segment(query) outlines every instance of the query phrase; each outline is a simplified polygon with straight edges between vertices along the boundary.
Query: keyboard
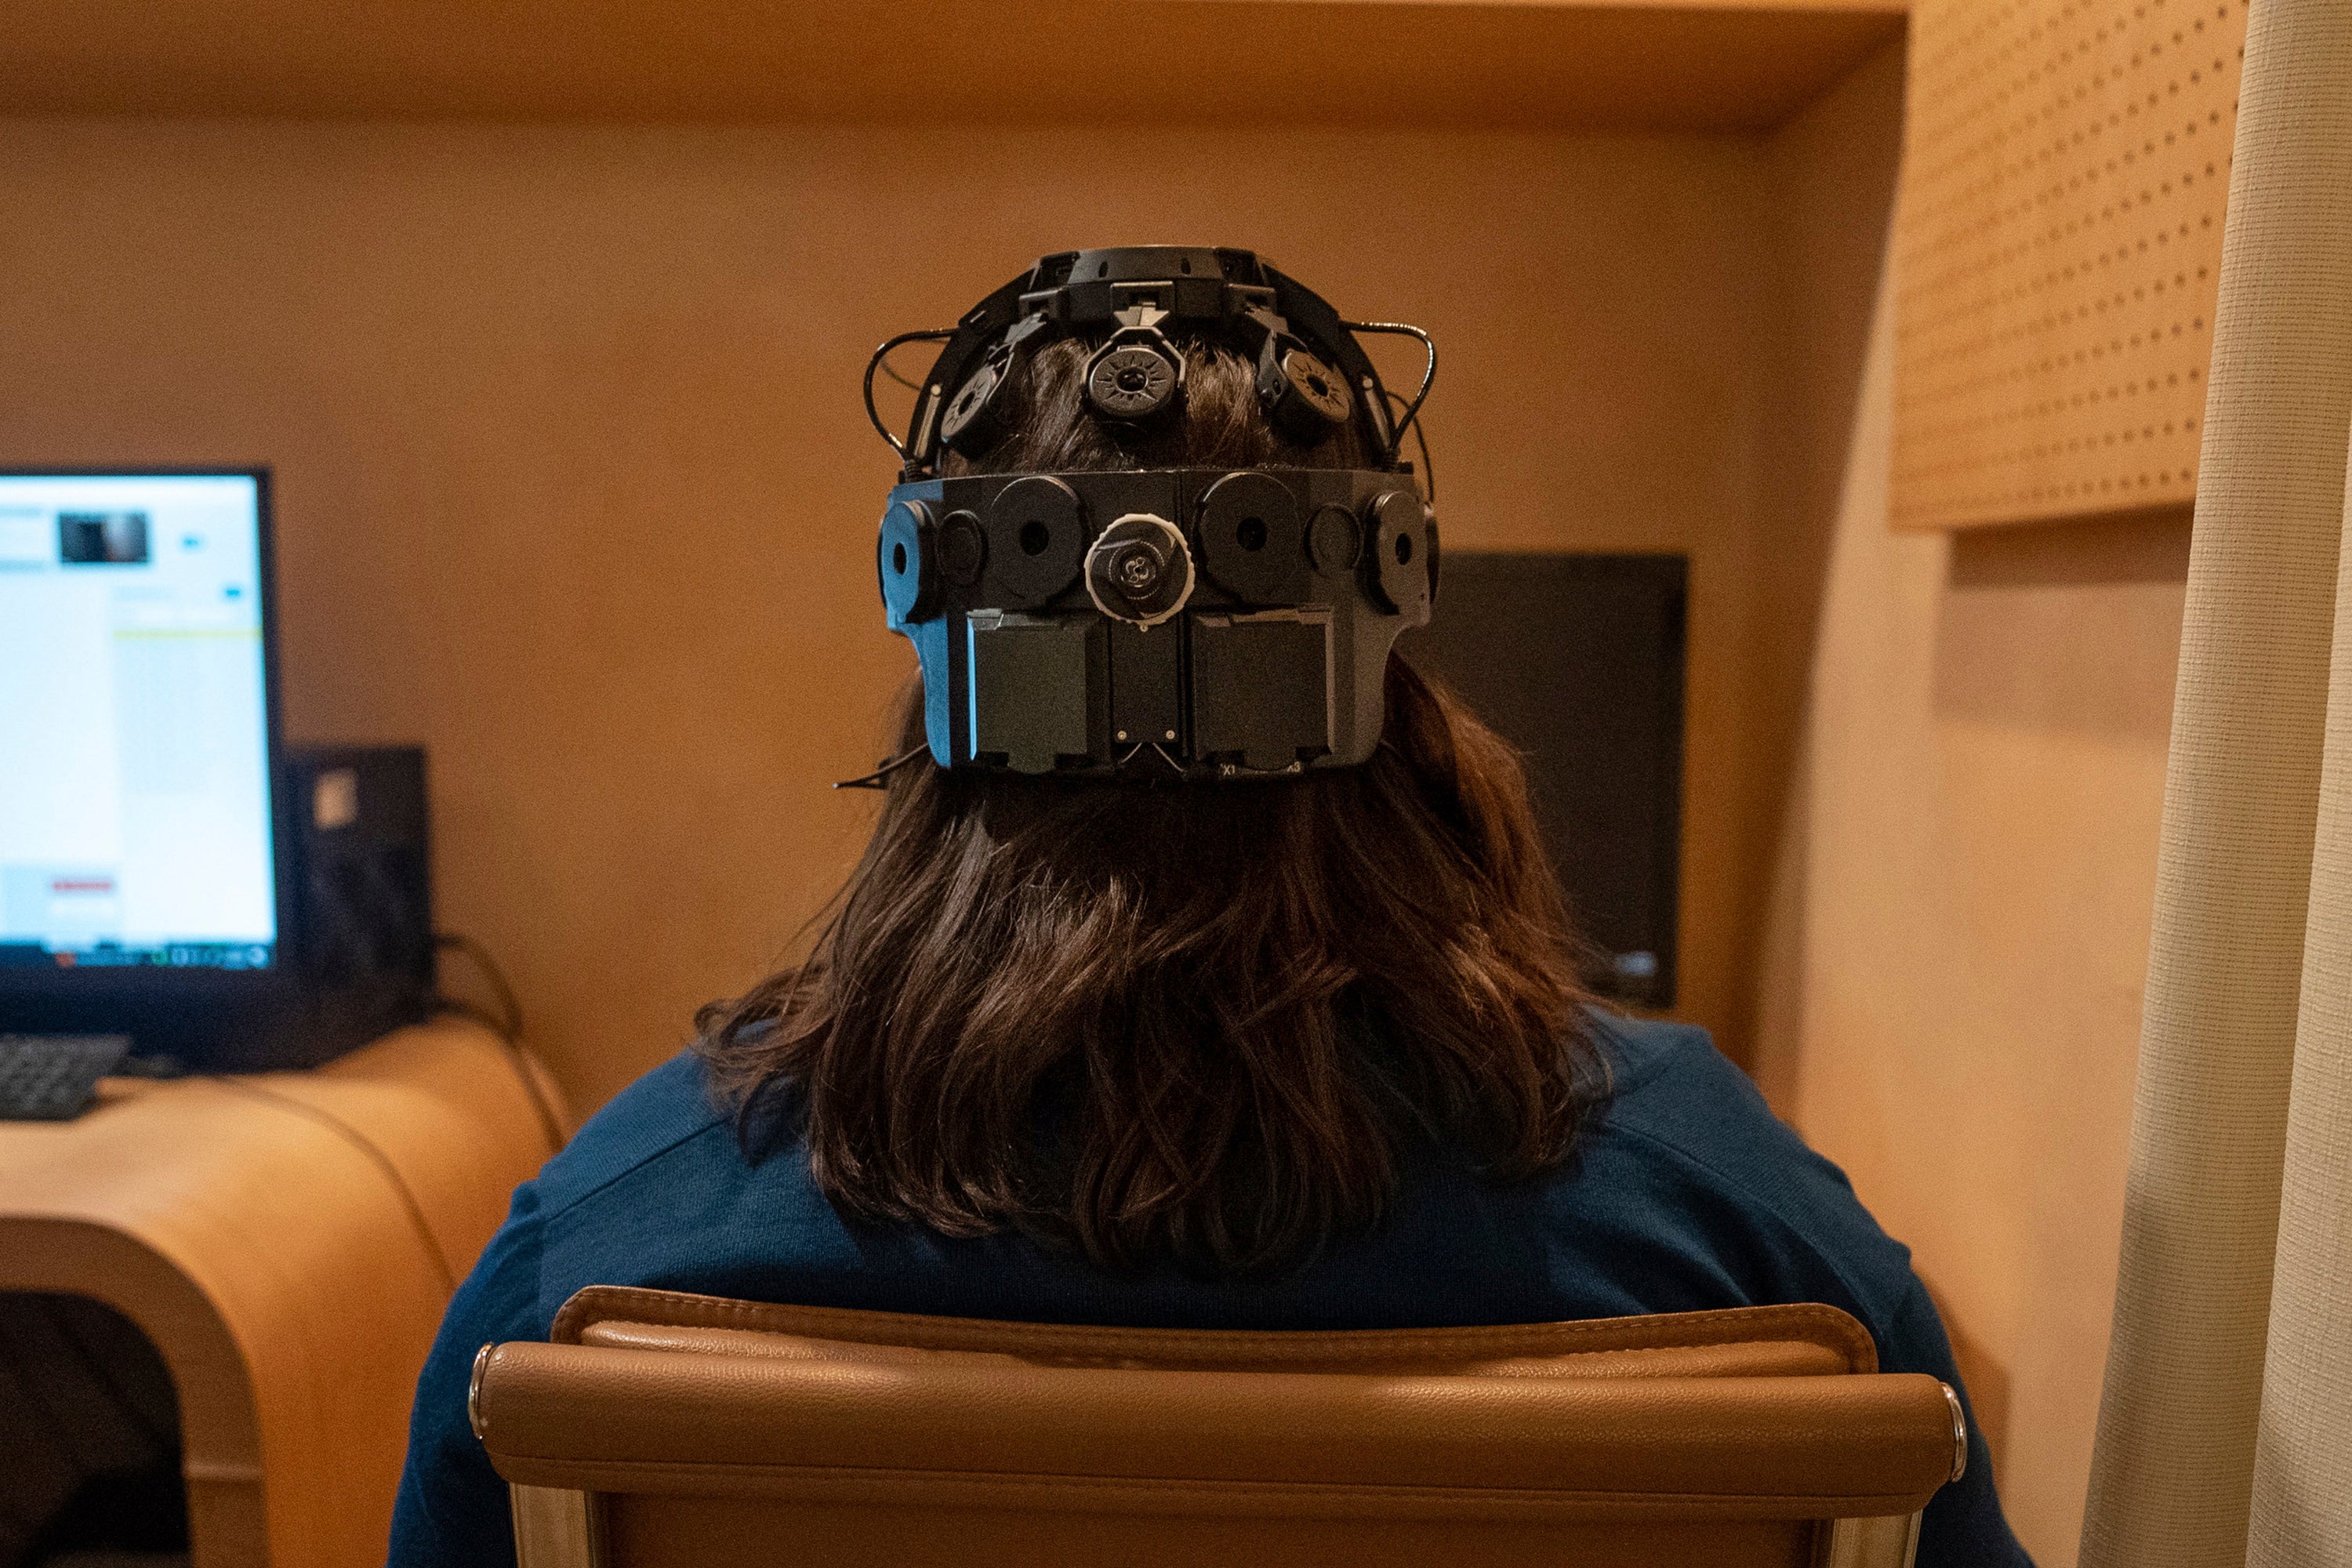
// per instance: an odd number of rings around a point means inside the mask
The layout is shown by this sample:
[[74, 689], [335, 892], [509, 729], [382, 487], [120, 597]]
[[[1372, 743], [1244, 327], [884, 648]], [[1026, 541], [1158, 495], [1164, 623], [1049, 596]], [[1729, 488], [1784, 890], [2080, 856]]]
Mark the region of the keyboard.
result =
[[123, 1036], [40, 1036], [0, 1035], [0, 1120], [68, 1120], [79, 1115], [93, 1100], [98, 1079], [116, 1070], [129, 1051], [130, 1040]]

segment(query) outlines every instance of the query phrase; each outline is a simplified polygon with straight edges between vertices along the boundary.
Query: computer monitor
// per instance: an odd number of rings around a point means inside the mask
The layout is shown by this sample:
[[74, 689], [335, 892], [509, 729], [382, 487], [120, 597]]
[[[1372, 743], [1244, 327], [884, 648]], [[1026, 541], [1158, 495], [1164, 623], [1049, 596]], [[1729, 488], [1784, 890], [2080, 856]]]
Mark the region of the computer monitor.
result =
[[284, 962], [289, 858], [272, 795], [279, 757], [267, 471], [257, 469], [103, 471], [0, 469], [0, 1029], [78, 1028], [173, 1036], [200, 1014], [216, 1014], [274, 986]]
[[1597, 951], [1588, 980], [1601, 994], [1647, 1006], [1670, 1007], [1675, 997], [1687, 563], [1682, 555], [1447, 551], [1443, 561], [1438, 606], [1431, 626], [1407, 633], [1399, 647], [1417, 667], [1438, 677], [1524, 754], [1535, 809], [1580, 931]]

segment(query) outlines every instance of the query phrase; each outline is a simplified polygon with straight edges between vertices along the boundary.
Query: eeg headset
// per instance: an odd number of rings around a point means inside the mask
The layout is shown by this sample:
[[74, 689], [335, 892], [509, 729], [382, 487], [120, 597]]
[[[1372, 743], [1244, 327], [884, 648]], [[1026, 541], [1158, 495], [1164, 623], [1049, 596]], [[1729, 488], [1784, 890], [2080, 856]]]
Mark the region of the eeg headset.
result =
[[[888, 628], [914, 643], [922, 670], [927, 744], [854, 784], [867, 784], [926, 750], [940, 766], [1212, 780], [1276, 776], [1365, 763], [1381, 740], [1386, 660], [1400, 631], [1429, 621], [1438, 580], [1437, 522], [1398, 449], [1434, 378], [1435, 348], [1417, 327], [1343, 321], [1325, 300], [1247, 250], [1143, 246], [1049, 255], [941, 331], [903, 333], [878, 348], [865, 374], [867, 416], [903, 461], [881, 522], [877, 558]], [[1083, 395], [1096, 417], [1133, 426], [1176, 416], [1185, 397], [1184, 338], [1225, 345], [1255, 363], [1258, 400], [1274, 427], [1297, 444], [1314, 445], [1352, 420], [1370, 466], [1361, 469], [1192, 468], [940, 477], [942, 450], [979, 459], [1017, 428], [1017, 368], [1042, 347], [1066, 337], [1087, 343]], [[873, 405], [873, 373], [900, 343], [945, 340], [923, 382], [903, 441], [883, 425]], [[1429, 354], [1421, 390], [1392, 423], [1390, 394], [1354, 334], [1361, 331], [1413, 335]]]

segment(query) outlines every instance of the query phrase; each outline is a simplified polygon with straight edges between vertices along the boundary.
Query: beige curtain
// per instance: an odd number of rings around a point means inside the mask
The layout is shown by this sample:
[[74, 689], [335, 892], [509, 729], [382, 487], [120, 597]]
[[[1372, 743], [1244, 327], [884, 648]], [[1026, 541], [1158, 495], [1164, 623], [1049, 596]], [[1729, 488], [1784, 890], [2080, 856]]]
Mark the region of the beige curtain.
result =
[[2169, 764], [2117, 1299], [2081, 1555], [2086, 1568], [2352, 1566], [2352, 584], [2344, 581], [2347, 436], [2352, 436], [2352, 0], [2254, 0], [2249, 17]]

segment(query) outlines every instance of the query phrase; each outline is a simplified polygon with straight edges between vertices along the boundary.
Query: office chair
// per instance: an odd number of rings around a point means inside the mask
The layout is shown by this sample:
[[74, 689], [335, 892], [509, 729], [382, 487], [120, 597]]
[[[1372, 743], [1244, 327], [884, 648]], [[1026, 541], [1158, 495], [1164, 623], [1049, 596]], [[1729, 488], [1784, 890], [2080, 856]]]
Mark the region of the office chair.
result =
[[1583, 1568], [1908, 1568], [1926, 1500], [1965, 1465], [1965, 1428], [1952, 1391], [1924, 1374], [1878, 1374], [1868, 1332], [1838, 1310], [1814, 1304], [1523, 1326], [1336, 1332], [1214, 1331], [1025, 1324], [761, 1304], [600, 1286], [575, 1295], [556, 1320], [551, 1342], [486, 1345], [475, 1363], [468, 1415], [512, 1494], [520, 1568], [732, 1568], [735, 1564], [987, 1568], [1041, 1565], [1580, 1565]]

